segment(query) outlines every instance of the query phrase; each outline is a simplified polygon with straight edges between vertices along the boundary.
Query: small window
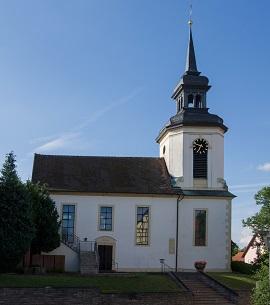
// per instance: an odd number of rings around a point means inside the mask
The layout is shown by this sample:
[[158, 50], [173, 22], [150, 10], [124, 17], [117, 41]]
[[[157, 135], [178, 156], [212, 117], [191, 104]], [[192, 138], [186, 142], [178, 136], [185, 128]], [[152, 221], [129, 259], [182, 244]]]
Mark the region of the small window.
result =
[[177, 110], [176, 108], [177, 113], [180, 111], [181, 107], [181, 102], [180, 98], [178, 99], [177, 100]]
[[206, 226], [207, 214], [206, 216], [207, 211], [205, 210], [195, 210], [195, 246], [206, 246]]
[[148, 245], [149, 243], [149, 207], [137, 207], [137, 215], [136, 234], [136, 245]]
[[189, 94], [188, 97], [188, 106], [189, 108], [191, 103], [192, 104], [194, 105], [194, 98], [192, 94]]
[[99, 230], [110, 231], [112, 231], [112, 220], [113, 214], [112, 216], [113, 210], [113, 208], [111, 207], [105, 207], [104, 206], [100, 207], [100, 209]]
[[62, 223], [61, 221], [62, 227], [62, 239], [69, 243], [73, 243], [74, 239], [74, 232], [75, 212], [75, 205], [63, 205], [62, 214]]
[[196, 103], [195, 107], [198, 108], [202, 108], [202, 102], [201, 95], [198, 94], [196, 97]]

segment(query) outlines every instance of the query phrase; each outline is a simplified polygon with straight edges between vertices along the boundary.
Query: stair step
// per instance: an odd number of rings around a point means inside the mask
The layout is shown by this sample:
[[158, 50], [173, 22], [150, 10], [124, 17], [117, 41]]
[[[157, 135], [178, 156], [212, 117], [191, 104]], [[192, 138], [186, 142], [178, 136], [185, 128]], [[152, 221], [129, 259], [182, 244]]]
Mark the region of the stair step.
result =
[[98, 268], [97, 257], [95, 252], [81, 251], [80, 254], [80, 266], [81, 264], [80, 270], [81, 274], [94, 274], [98, 273]]
[[225, 305], [233, 305], [234, 303], [229, 300], [225, 297], [207, 285], [203, 282], [199, 280], [199, 275], [196, 273], [191, 273], [187, 274], [183, 273], [179, 272], [181, 273], [176, 273], [176, 275], [181, 282], [192, 292], [194, 296], [193, 300], [195, 305], [208, 305], [212, 304]]

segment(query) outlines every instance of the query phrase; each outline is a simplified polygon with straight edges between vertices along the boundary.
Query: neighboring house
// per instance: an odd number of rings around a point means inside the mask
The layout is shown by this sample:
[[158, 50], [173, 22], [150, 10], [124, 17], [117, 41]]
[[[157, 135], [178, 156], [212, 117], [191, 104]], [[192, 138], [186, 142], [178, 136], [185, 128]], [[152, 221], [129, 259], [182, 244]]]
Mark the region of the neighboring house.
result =
[[240, 252], [239, 252], [235, 255], [232, 257], [232, 261], [243, 261], [244, 262], [245, 261], [243, 256], [244, 252], [242, 251]]
[[83, 268], [87, 260], [81, 253], [97, 249], [99, 256], [99, 270], [140, 271], [160, 271], [160, 259], [165, 259], [165, 264], [177, 270], [194, 270], [194, 262], [198, 260], [206, 260], [208, 270], [230, 271], [231, 235], [231, 202], [234, 197], [228, 190], [224, 177], [224, 135], [227, 129], [220, 117], [208, 112], [206, 94], [210, 88], [207, 77], [201, 76], [197, 69], [191, 29], [191, 24], [186, 66], [186, 70], [176, 87], [172, 97], [175, 101], [177, 110], [161, 130], [156, 140], [160, 147], [160, 158], [131, 157], [60, 156], [36, 154], [34, 160], [32, 182], [47, 183], [51, 196], [55, 200], [62, 222], [61, 234], [62, 242], [59, 248], [51, 252], [51, 254], [64, 254], [66, 258], [66, 271], [78, 271]]
[[257, 260], [258, 256], [259, 252], [260, 253], [262, 254], [264, 251], [264, 244], [261, 244], [260, 241], [259, 237], [256, 235], [254, 235], [251, 239], [244, 252], [239, 252], [231, 259], [234, 261], [244, 261], [245, 263], [252, 264]]

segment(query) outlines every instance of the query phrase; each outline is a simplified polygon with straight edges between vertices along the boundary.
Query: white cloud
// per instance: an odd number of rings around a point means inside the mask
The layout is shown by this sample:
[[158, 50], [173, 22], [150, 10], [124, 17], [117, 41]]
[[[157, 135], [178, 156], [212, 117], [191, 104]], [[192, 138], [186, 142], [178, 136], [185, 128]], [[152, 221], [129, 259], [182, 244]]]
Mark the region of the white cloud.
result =
[[262, 165], [259, 165], [257, 168], [260, 170], [266, 171], [270, 171], [270, 163], [266, 163]]
[[74, 140], [78, 138], [80, 134], [81, 133], [71, 133], [69, 134], [65, 134], [57, 139], [40, 146], [35, 149], [34, 148], [34, 152], [39, 152], [37, 153], [43, 152], [47, 152], [65, 148], [69, 147], [73, 147], [73, 144]]
[[245, 248], [243, 247], [247, 246], [251, 239], [253, 235], [250, 229], [247, 228], [243, 228], [240, 233], [240, 241], [238, 245], [241, 248]]
[[78, 125], [73, 128], [73, 131], [77, 131], [81, 130], [91, 123], [95, 122], [96, 121], [103, 115], [113, 110], [119, 106], [127, 102], [132, 99], [137, 95], [144, 89], [142, 88], [138, 88], [135, 90], [130, 94], [118, 100], [111, 103], [99, 110], [89, 116], [85, 118], [85, 121]]
[[52, 135], [50, 136], [46, 136], [37, 138], [29, 141], [30, 144], [36, 144], [42, 142], [46, 142], [52, 139], [57, 137], [57, 135]]
[[[39, 152], [37, 153], [55, 151], [60, 149], [73, 148], [76, 146], [79, 147], [83, 144], [79, 142], [80, 131], [90, 124], [96, 121], [103, 115], [109, 112], [132, 99], [141, 92], [144, 88], [138, 88], [130, 94], [118, 100], [113, 102], [102, 108], [96, 112], [85, 118], [82, 123], [72, 128], [71, 132], [68, 132], [62, 135], [54, 135], [41, 137], [30, 141], [30, 144], [35, 144], [37, 143], [49, 141], [49, 142], [38, 147], [31, 152]], [[74, 145], [76, 141], [77, 145]], [[48, 141], [52, 139], [55, 140]]]

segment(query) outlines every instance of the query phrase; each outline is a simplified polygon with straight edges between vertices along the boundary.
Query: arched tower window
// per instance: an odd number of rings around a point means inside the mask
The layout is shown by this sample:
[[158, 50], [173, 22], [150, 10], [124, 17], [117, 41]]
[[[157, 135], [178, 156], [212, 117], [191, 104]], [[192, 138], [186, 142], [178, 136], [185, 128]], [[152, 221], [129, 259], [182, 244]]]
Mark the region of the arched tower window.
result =
[[177, 114], [181, 109], [181, 97], [179, 97], [177, 101]]
[[196, 99], [195, 106], [197, 108], [202, 108], [202, 100], [201, 95], [197, 94], [199, 95], [196, 95]]
[[193, 178], [206, 179], [207, 179], [207, 175], [208, 147], [208, 142], [204, 139], [196, 139], [193, 143]]
[[188, 97], [188, 107], [190, 107], [190, 104], [194, 104], [194, 98], [192, 94], [189, 94]]

